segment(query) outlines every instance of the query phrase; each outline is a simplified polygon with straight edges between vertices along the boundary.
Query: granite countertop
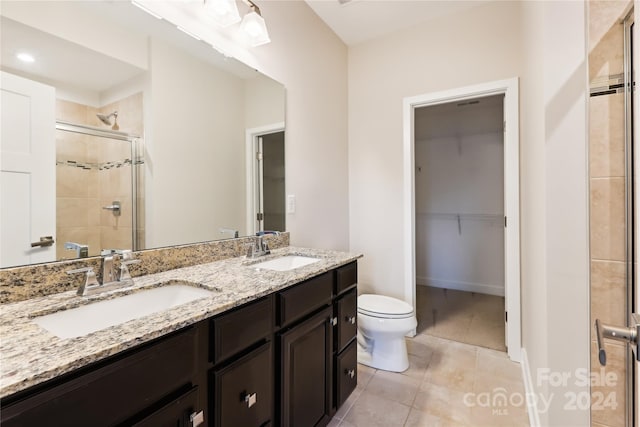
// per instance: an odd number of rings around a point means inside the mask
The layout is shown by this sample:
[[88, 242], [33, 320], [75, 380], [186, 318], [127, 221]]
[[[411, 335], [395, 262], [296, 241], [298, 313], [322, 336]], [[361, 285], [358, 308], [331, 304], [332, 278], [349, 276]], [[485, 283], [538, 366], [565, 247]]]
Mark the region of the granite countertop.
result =
[[[138, 345], [297, 283], [316, 275], [358, 259], [361, 255], [326, 250], [287, 247], [273, 250], [271, 255], [254, 259], [240, 257], [133, 278], [134, 286], [89, 297], [80, 297], [71, 291], [0, 306], [0, 397], [5, 397], [27, 388]], [[33, 317], [83, 305], [90, 302], [111, 298], [124, 292], [130, 293], [143, 288], [158, 286], [165, 282], [175, 280], [193, 282], [205, 289], [216, 290], [213, 295], [161, 312], [156, 313], [80, 337], [67, 339], [58, 338], [31, 321]], [[253, 264], [288, 254], [318, 257], [322, 260], [306, 266], [282, 272], [251, 268]]]

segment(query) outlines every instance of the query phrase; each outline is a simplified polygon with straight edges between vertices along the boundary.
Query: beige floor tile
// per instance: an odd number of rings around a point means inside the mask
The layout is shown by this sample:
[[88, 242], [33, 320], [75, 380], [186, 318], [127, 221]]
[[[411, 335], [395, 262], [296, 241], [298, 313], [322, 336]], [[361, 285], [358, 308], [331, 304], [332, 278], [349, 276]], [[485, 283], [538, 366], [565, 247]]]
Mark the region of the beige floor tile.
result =
[[417, 356], [423, 359], [430, 359], [433, 353], [434, 349], [427, 344], [413, 338], [413, 339], [406, 339], [407, 346], [407, 350], [409, 354]]
[[448, 387], [428, 383], [424, 382], [421, 389], [417, 395], [413, 405], [414, 408], [431, 415], [442, 418], [444, 420], [462, 425], [469, 425], [471, 422], [471, 409], [469, 405], [466, 405], [464, 400], [465, 392], [454, 390]]
[[357, 376], [358, 382], [358, 387], [366, 387], [366, 386], [376, 372], [376, 369], [370, 367], [362, 364], [358, 364], [358, 371]]
[[441, 427], [445, 425], [446, 421], [439, 417], [435, 415], [431, 414], [412, 408], [405, 424], [405, 427]]
[[473, 421], [473, 426], [484, 427], [496, 427], [500, 426], [517, 427], [527, 427], [530, 425], [528, 415], [525, 410], [519, 407], [501, 407], [497, 408], [476, 406], [471, 409], [471, 414]]
[[410, 410], [410, 407], [394, 401], [380, 397], [365, 390], [358, 399], [356, 403], [342, 420], [350, 425], [357, 427], [400, 427], [404, 425]]
[[477, 353], [477, 373], [487, 374], [497, 378], [518, 381], [522, 381], [522, 373], [520, 364], [512, 361], [507, 357], [505, 353], [482, 349], [479, 349]]
[[426, 359], [422, 357], [411, 354], [408, 355], [409, 361], [409, 368], [405, 371], [400, 374], [406, 376], [419, 380], [423, 380], [427, 372], [428, 367], [432, 358]]
[[343, 404], [338, 410], [334, 416], [334, 419], [343, 419], [357, 401], [360, 396], [365, 388], [359, 384]]
[[365, 391], [372, 394], [410, 406], [412, 405], [421, 383], [420, 380], [404, 375], [399, 375], [396, 373], [378, 370], [367, 386]]
[[425, 382], [432, 384], [452, 388], [450, 389], [461, 391], [467, 391], [472, 389], [475, 377], [477, 351], [472, 347], [451, 342], [444, 350], [434, 355], [427, 371], [425, 378]]
[[504, 297], [428, 287], [419, 285], [417, 293], [416, 315], [418, 320], [417, 333], [422, 335], [426, 334], [442, 338], [496, 349], [502, 351], [506, 351], [504, 340], [505, 333], [503, 320], [504, 312]]

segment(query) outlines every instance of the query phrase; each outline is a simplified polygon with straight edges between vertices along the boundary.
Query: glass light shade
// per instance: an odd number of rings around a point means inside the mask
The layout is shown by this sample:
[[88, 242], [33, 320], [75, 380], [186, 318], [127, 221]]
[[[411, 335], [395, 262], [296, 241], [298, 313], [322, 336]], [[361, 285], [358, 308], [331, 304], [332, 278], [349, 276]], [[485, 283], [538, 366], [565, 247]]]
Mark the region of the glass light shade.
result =
[[259, 46], [270, 42], [270, 40], [264, 19], [259, 14], [254, 11], [251, 11], [244, 16], [241, 24], [241, 28], [249, 40], [249, 43], [253, 46]]
[[237, 5], [235, 0], [206, 0], [204, 5], [208, 14], [217, 25], [224, 28], [239, 22], [241, 18], [238, 11]]

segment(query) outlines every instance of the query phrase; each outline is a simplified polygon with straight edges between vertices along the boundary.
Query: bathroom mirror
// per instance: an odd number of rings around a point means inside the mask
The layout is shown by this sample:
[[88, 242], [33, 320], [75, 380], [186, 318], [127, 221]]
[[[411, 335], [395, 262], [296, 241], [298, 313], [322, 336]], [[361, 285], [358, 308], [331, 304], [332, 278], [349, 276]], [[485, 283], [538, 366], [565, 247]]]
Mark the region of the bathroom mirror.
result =
[[[28, 216], [26, 210], [5, 214], [8, 204], [3, 201], [2, 267], [96, 255], [105, 249], [147, 249], [243, 236], [265, 228], [284, 232], [284, 122], [285, 89], [283, 85], [181, 32], [169, 22], [155, 18], [127, 2], [2, 1], [0, 34], [2, 53], [3, 91], [7, 90], [9, 75], [52, 88], [55, 99], [38, 105], [53, 108], [54, 122], [47, 141], [56, 147], [41, 196], [31, 196], [26, 205], [40, 198], [53, 200], [48, 208], [31, 207], [31, 216], [48, 217], [49, 228], [29, 237], [37, 242], [39, 236], [52, 236], [56, 243], [47, 250], [46, 244], [18, 251], [22, 258], [6, 255], [15, 244], [3, 231], [33, 226], [28, 224], [6, 224], [10, 215], [18, 219]], [[3, 190], [12, 187], [16, 196], [22, 193], [7, 176], [3, 159]], [[258, 165], [256, 150], [262, 149], [272, 157]], [[2, 141], [11, 140], [3, 128]], [[4, 96], [2, 111], [15, 110], [7, 107]], [[29, 57], [16, 58], [20, 53], [33, 55]]]

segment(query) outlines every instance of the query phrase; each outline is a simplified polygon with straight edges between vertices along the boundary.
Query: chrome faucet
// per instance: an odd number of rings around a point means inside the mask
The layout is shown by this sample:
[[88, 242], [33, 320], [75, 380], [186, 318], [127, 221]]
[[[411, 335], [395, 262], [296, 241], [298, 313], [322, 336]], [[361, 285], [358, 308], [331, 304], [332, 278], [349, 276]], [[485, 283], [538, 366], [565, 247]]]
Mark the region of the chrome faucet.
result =
[[248, 245], [247, 258], [254, 258], [270, 254], [270, 250], [267, 242], [265, 242], [262, 235], [255, 237], [254, 242]]
[[77, 295], [82, 296], [87, 296], [132, 285], [133, 280], [128, 269], [128, 265], [140, 263], [140, 260], [133, 259], [133, 254], [129, 249], [122, 252], [122, 260], [120, 263], [119, 270], [115, 270], [115, 261], [119, 259], [119, 254], [111, 254], [102, 257], [102, 262], [101, 266], [102, 272], [102, 284], [98, 280], [92, 266], [68, 271], [67, 274], [86, 273], [85, 280], [78, 288]]

